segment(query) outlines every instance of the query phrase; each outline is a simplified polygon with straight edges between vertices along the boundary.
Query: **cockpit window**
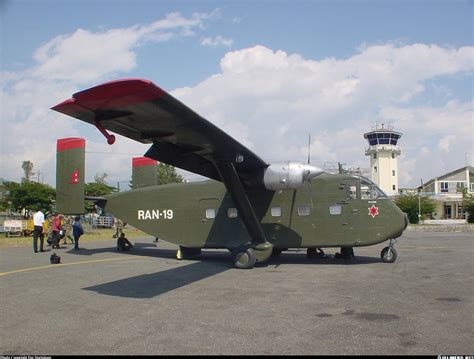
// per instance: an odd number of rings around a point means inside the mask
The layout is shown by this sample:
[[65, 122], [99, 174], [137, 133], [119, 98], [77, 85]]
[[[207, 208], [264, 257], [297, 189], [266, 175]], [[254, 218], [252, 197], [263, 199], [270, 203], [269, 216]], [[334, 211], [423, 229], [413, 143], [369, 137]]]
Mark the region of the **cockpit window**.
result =
[[361, 199], [365, 200], [376, 199], [387, 198], [387, 197], [383, 191], [374, 183], [366, 179], [362, 178], [361, 179]]

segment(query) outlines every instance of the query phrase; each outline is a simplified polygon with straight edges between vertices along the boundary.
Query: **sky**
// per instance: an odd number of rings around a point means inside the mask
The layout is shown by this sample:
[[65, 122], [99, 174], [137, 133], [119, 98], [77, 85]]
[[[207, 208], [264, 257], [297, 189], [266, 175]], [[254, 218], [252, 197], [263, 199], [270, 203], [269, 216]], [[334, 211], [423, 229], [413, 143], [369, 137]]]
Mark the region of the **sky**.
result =
[[[354, 168], [369, 168], [370, 160], [364, 154], [368, 145], [362, 134], [383, 123], [404, 134], [400, 140], [399, 187], [414, 187], [427, 180], [473, 163], [474, 149], [473, 84], [474, 56], [474, 1], [378, 0], [295, 1], [127, 0], [62, 1], [52, 0], [0, 0], [0, 75], [1, 147], [0, 178], [19, 182], [24, 174], [21, 165], [26, 160], [33, 162], [36, 180], [55, 186], [56, 139], [68, 137], [86, 138], [86, 182], [93, 181], [94, 175], [106, 173], [109, 184], [126, 186], [131, 176], [131, 158], [143, 155], [149, 147], [118, 135], [115, 145], [109, 146], [95, 127], [49, 109], [80, 91], [108, 81], [123, 78], [141, 78], [150, 80], [245, 145], [267, 162], [306, 161], [308, 154], [308, 134], [311, 134], [311, 162], [317, 165], [340, 162]], [[199, 176], [179, 171], [189, 180], [197, 180]]]

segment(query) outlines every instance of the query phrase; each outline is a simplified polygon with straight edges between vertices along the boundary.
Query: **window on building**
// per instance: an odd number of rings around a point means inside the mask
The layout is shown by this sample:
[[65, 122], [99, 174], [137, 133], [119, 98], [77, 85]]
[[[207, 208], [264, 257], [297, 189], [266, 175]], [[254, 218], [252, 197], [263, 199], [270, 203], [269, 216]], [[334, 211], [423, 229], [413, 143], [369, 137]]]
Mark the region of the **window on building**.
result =
[[392, 185], [392, 190], [395, 191], [396, 191], [396, 185]]
[[392, 152], [392, 159], [395, 159], [395, 153]]
[[395, 176], [396, 174], [395, 170], [392, 170], [392, 176]]
[[374, 160], [375, 159], [377, 158], [377, 154], [375, 152], [373, 155]]
[[281, 207], [272, 207], [271, 210], [271, 216], [274, 217], [280, 217], [282, 215], [282, 211]]
[[310, 214], [310, 205], [298, 205], [297, 208], [297, 212], [298, 216], [309, 216]]
[[209, 209], [206, 209], [206, 218], [209, 219], [215, 218], [216, 214], [216, 213], [215, 209], [211, 209], [213, 208]]
[[377, 173], [377, 166], [374, 166], [374, 172]]
[[228, 208], [227, 212], [228, 218], [237, 218], [238, 214], [237, 209], [235, 208]]
[[441, 192], [448, 192], [449, 188], [448, 186], [448, 182], [441, 182], [440, 184]]

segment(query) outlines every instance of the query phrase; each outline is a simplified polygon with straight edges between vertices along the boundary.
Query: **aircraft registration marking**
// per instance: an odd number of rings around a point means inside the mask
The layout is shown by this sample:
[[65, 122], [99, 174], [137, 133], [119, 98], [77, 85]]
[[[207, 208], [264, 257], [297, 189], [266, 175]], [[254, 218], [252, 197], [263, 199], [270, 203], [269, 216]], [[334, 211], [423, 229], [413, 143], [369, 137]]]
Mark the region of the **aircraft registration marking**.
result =
[[154, 210], [138, 210], [137, 217], [138, 215], [138, 220], [143, 220], [164, 219], [169, 220], [173, 219], [174, 215], [174, 214], [172, 209], [165, 209], [161, 210], [157, 209], [152, 209]]

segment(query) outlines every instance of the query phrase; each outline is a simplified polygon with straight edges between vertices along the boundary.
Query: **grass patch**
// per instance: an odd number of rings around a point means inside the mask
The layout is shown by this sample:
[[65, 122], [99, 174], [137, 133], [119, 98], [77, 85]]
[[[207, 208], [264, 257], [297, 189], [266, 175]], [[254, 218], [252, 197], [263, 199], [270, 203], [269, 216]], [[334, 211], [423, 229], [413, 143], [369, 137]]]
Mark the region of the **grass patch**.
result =
[[[85, 234], [80, 237], [80, 243], [96, 241], [103, 240], [110, 240], [115, 238], [111, 237], [115, 234], [115, 229], [85, 229]], [[7, 237], [4, 233], [0, 235], [0, 247], [23, 246], [32, 245], [33, 241], [33, 236], [25, 237]], [[143, 237], [153, 237], [137, 229], [133, 228], [125, 228], [123, 231], [128, 239]], [[67, 243], [71, 243], [69, 239], [67, 239]], [[45, 237], [45, 245], [47, 244]]]

